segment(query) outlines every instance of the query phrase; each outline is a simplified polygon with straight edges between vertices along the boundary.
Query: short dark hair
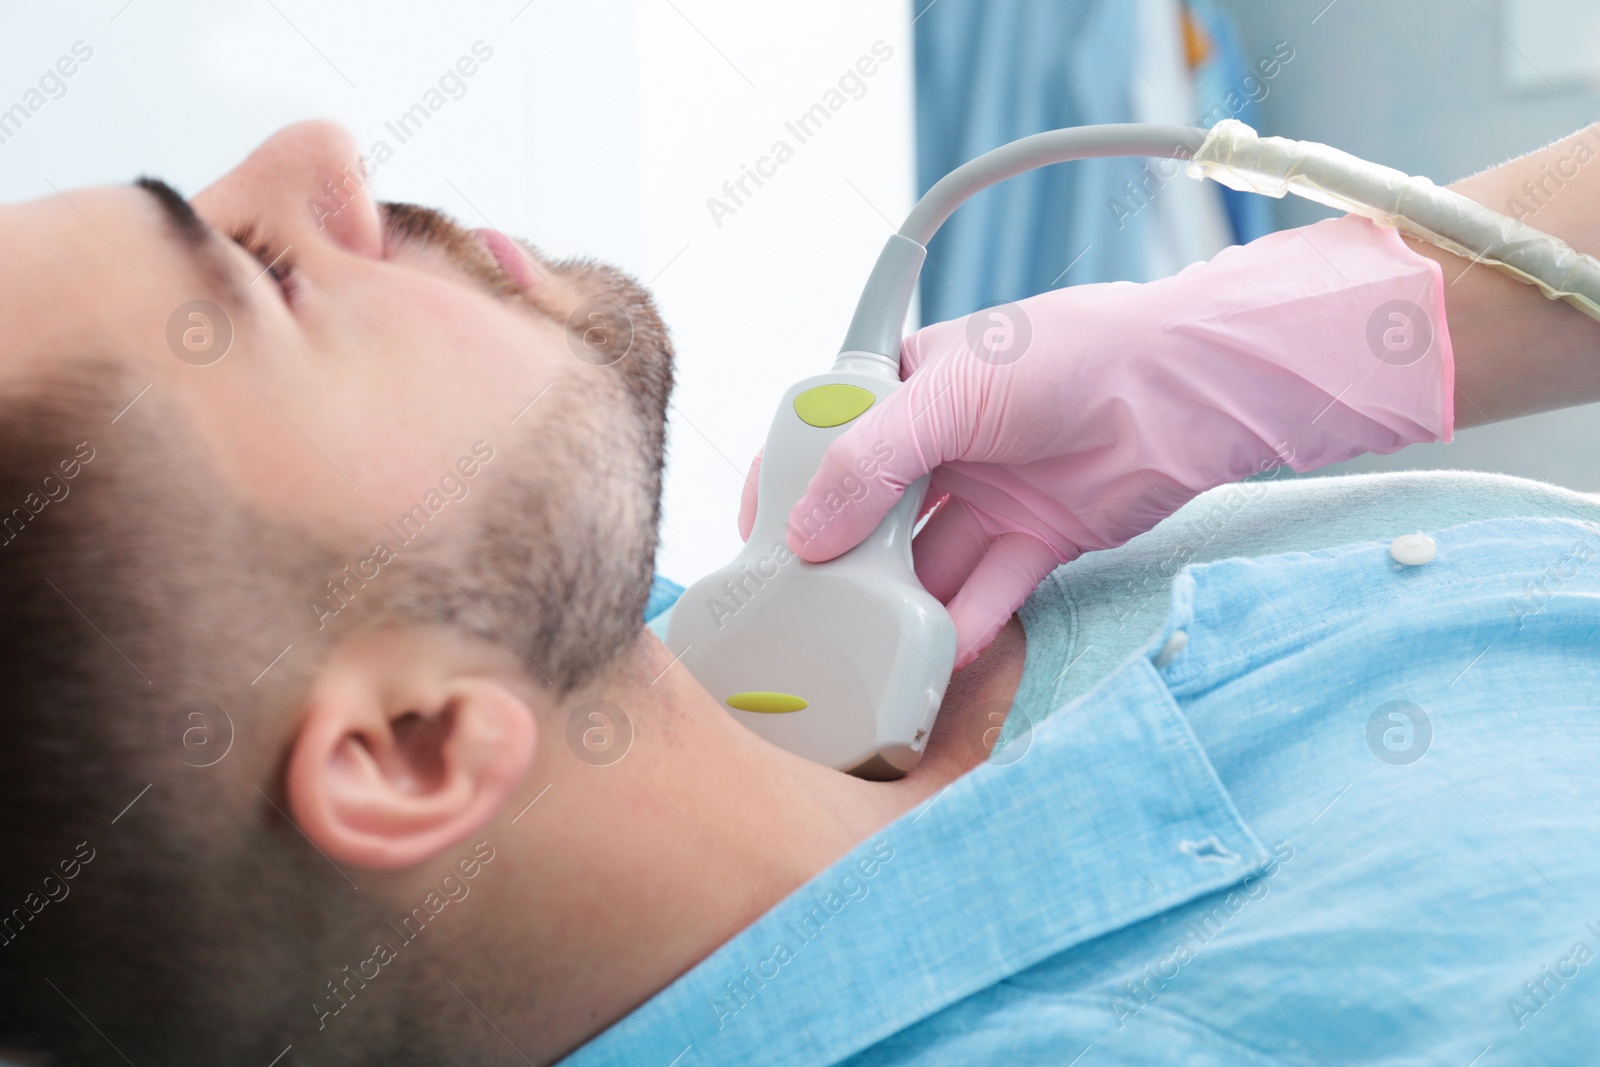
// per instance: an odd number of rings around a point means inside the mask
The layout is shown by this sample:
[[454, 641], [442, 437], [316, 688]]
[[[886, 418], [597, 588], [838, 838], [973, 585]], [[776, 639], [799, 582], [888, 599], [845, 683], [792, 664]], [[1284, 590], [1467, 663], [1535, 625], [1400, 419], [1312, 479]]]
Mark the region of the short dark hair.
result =
[[[0, 823], [6, 862], [0, 868], [0, 993], [9, 1008], [0, 1017], [0, 1047], [42, 1054], [47, 1063], [121, 1062], [121, 1055], [169, 1058], [160, 1033], [177, 1018], [194, 1013], [201, 1041], [213, 1034], [204, 1014], [225, 1009], [228, 994], [192, 964], [219, 933], [217, 899], [236, 887], [239, 833], [217, 835], [222, 855], [205, 855], [205, 825], [238, 808], [226, 785], [236, 767], [180, 776], [167, 712], [194, 696], [225, 705], [236, 727], [293, 681], [287, 671], [244, 706], [238, 686], [222, 683], [221, 672], [244, 657], [237, 624], [220, 617], [236, 599], [274, 595], [265, 549], [274, 534], [248, 523], [217, 482], [174, 403], [155, 389], [117, 422], [112, 421], [144, 384], [110, 362], [66, 366], [5, 400], [0, 418], [0, 499], [9, 519], [0, 542], [0, 682], [7, 742], [0, 746]], [[249, 546], [250, 560], [227, 560], [227, 546]], [[240, 751], [240, 764], [260, 760], [263, 753]], [[173, 833], [175, 823], [198, 832]]]

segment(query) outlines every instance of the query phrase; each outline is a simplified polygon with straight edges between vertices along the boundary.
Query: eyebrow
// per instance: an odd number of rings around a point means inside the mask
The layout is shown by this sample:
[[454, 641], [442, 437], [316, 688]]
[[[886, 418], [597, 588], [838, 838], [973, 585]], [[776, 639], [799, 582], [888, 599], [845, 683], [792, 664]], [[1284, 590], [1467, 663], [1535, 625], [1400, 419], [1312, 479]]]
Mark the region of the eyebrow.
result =
[[197, 214], [189, 201], [163, 180], [146, 175], [136, 179], [132, 184], [151, 195], [160, 208], [170, 236], [188, 253], [191, 263], [207, 283], [224, 293], [242, 309], [249, 309], [249, 301], [240, 284], [237, 271], [224, 252], [218, 233]]

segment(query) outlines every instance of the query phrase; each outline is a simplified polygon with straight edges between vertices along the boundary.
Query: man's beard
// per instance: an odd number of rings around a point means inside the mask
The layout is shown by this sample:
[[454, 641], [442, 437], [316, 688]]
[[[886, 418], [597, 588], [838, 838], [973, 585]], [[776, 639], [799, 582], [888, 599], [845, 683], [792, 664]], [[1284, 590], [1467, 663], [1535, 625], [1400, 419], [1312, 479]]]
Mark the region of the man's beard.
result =
[[523, 243], [542, 271], [558, 276], [581, 295], [578, 307], [565, 310], [515, 284], [474, 237], [441, 213], [409, 205], [384, 204], [387, 224], [437, 249], [500, 298], [515, 300], [564, 324], [573, 360], [595, 369], [558, 377], [530, 410], [480, 491], [491, 494], [466, 545], [397, 560], [398, 570], [377, 610], [396, 621], [447, 624], [512, 647], [558, 699], [594, 677], [637, 639], [652, 580], [660, 512], [666, 406], [673, 381], [670, 338], [648, 293], [635, 280], [612, 266], [585, 259], [550, 262]]
[[530, 679], [558, 700], [594, 678], [637, 640], [652, 580], [658, 523], [665, 417], [636, 418], [637, 399], [623, 388], [620, 377], [609, 383], [580, 378], [556, 381], [534, 409], [542, 416], [496, 452], [472, 492], [486, 494], [467, 536], [398, 550], [363, 621], [379, 625], [442, 625], [512, 649], [528, 666]]

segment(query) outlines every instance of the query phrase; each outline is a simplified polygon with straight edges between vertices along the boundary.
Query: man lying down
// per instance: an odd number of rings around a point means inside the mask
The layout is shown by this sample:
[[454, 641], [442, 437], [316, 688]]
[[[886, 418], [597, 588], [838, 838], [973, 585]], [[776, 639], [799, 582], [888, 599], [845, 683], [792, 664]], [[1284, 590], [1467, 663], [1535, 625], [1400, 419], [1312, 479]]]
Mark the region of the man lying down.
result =
[[[1459, 473], [1306, 480], [1272, 474], [1451, 436], [1453, 428], [1600, 398], [1600, 326], [1530, 288], [1351, 218], [1262, 239], [1160, 283], [1072, 287], [1029, 300], [1033, 345], [1014, 363], [979, 360], [958, 321], [907, 338], [905, 387], [840, 438], [796, 513], [803, 519], [880, 442], [893, 453], [821, 528], [791, 523], [790, 549], [817, 560], [848, 548], [916, 475], [933, 469], [935, 507], [915, 545], [919, 574], [957, 619], [962, 659], [921, 766], [897, 783], [864, 782], [775, 750], [731, 719], [640, 620], [651, 591], [671, 347], [647, 295], [629, 278], [594, 262], [552, 262], [495, 232], [469, 233], [431, 210], [375, 203], [353, 182], [354, 146], [340, 129], [308, 123], [286, 129], [190, 202], [154, 179], [0, 209], [4, 313], [0, 679], [8, 724], [0, 755], [0, 1049], [12, 1064], [906, 1064], [1576, 1062], [1600, 1039], [1586, 983], [1597, 981], [1600, 727], [1600, 503], [1541, 484]], [[1600, 248], [1594, 192], [1582, 174], [1533, 221], [1582, 250]], [[1561, 144], [1455, 186], [1498, 205]]]

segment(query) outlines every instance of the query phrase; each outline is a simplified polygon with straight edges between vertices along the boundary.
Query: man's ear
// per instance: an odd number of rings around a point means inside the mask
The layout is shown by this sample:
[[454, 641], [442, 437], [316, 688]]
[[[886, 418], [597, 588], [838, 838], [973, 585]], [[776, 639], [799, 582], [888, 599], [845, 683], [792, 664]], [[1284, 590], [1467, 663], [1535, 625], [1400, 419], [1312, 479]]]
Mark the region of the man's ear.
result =
[[518, 691], [512, 667], [445, 632], [397, 627], [342, 639], [315, 675], [287, 768], [287, 799], [301, 831], [332, 860], [372, 868], [399, 868], [414, 865], [468, 838], [502, 808], [531, 763], [536, 742], [536, 710]]

